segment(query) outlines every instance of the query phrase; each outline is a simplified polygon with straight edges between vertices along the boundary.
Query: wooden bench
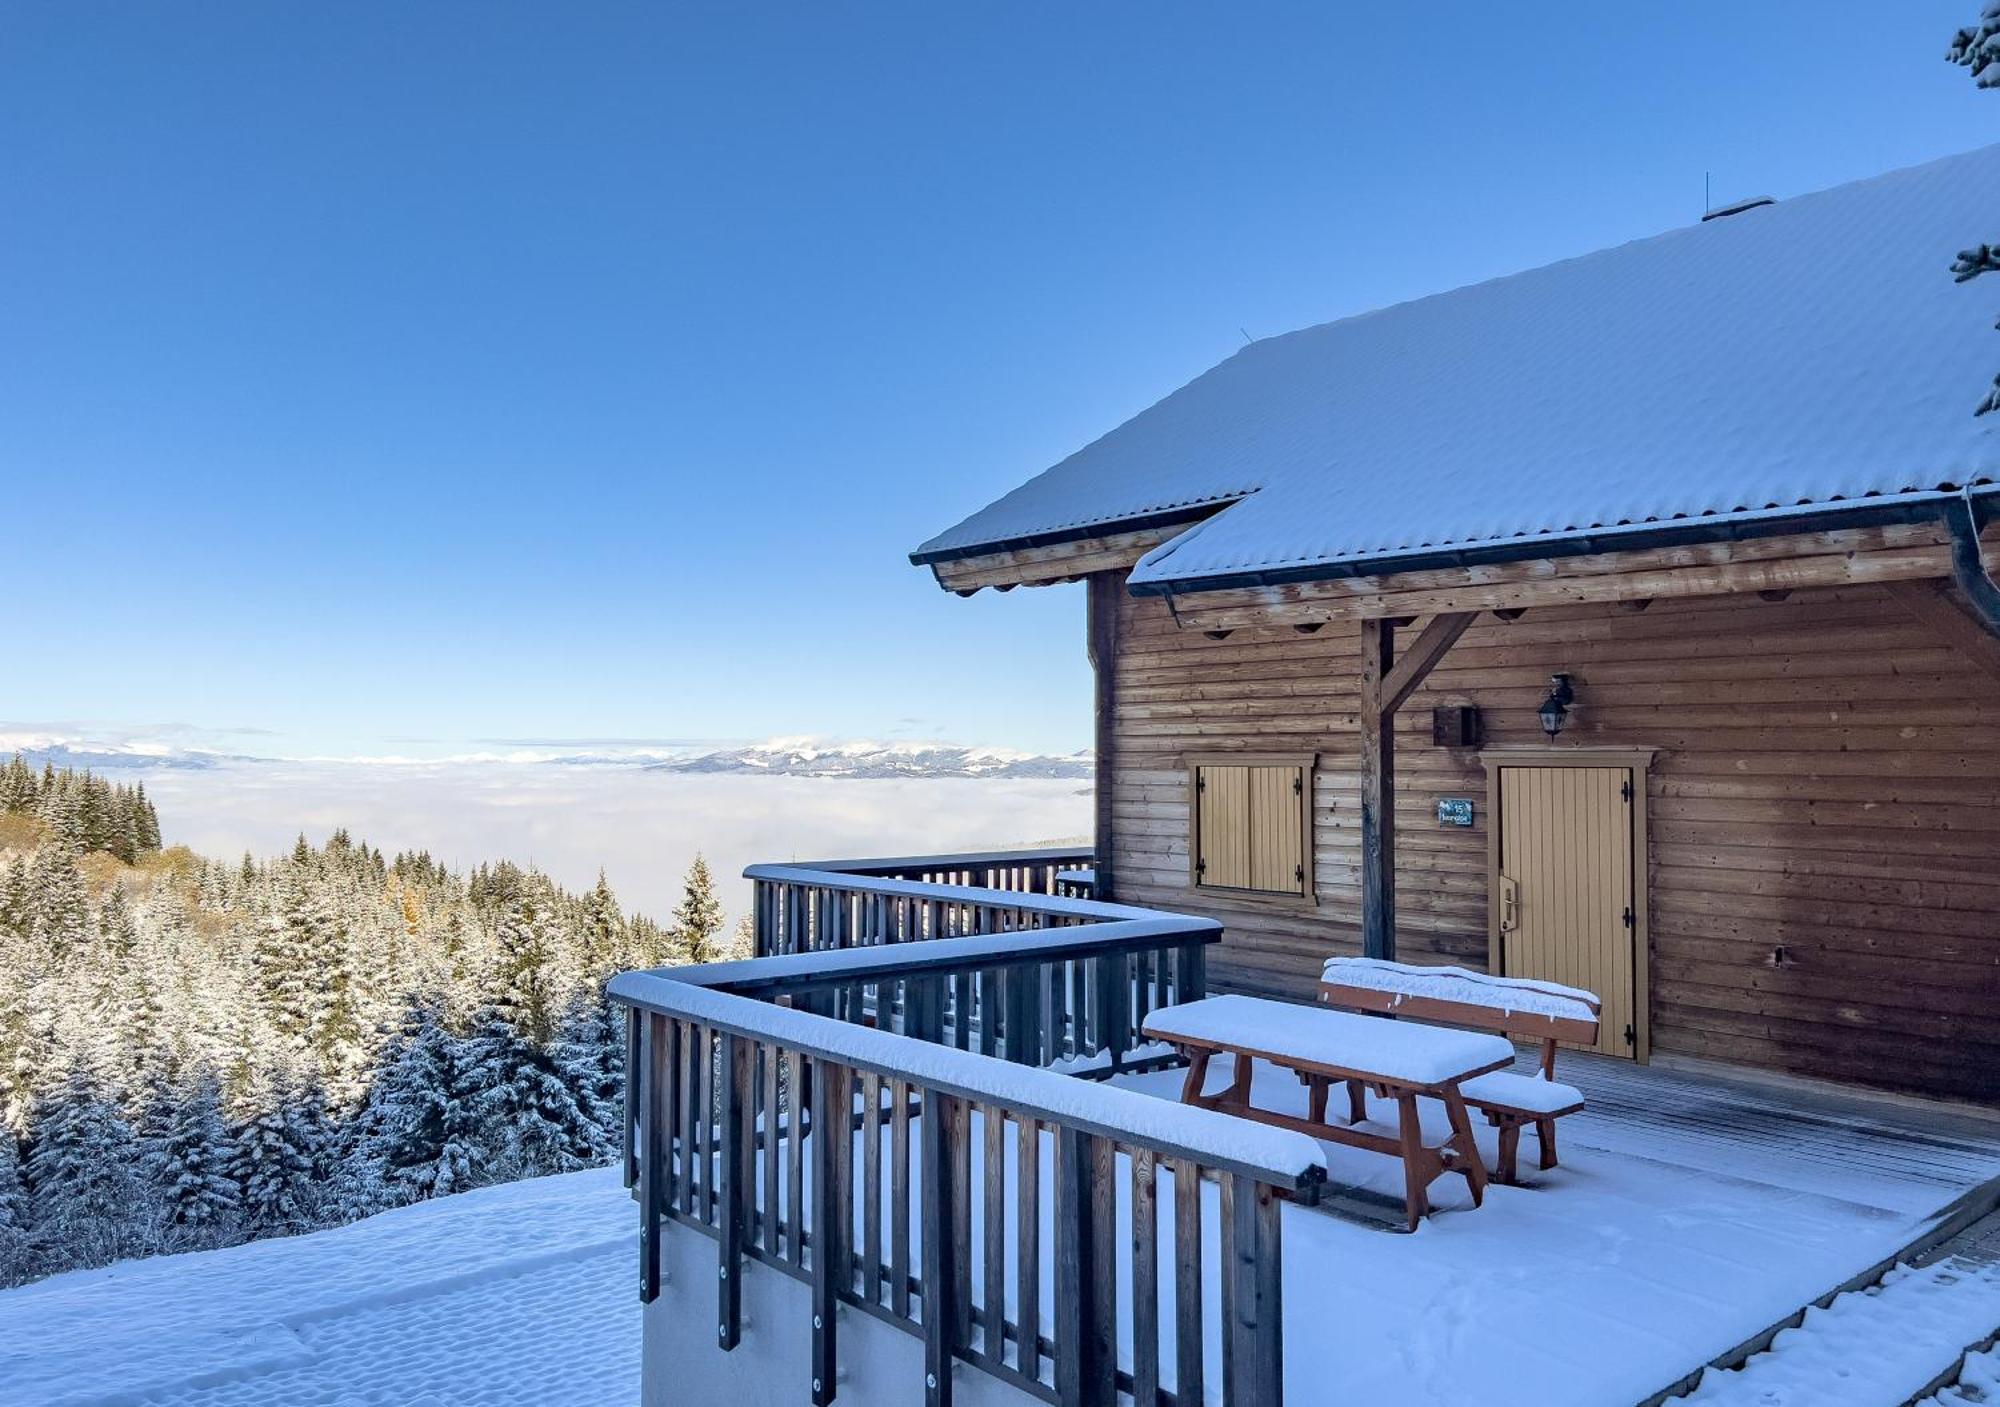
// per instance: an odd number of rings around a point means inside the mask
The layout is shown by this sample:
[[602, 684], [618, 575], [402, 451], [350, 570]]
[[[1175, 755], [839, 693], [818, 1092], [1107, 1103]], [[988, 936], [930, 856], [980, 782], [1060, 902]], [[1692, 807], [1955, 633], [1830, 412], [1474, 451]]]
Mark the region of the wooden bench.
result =
[[[1404, 1163], [1405, 1210], [1412, 1231], [1428, 1209], [1427, 1187], [1439, 1176], [1453, 1172], [1466, 1178], [1475, 1206], [1482, 1203], [1486, 1177], [1460, 1090], [1465, 1083], [1511, 1064], [1514, 1048], [1498, 1036], [1387, 1022], [1297, 1004], [1238, 996], [1219, 996], [1154, 1011], [1144, 1022], [1144, 1035], [1176, 1046], [1190, 1061], [1182, 1102], [1306, 1133], [1312, 1137], [1397, 1157]], [[1375, 1087], [1398, 1103], [1398, 1122], [1395, 1137], [1327, 1120], [1325, 1094], [1333, 1081]], [[1295, 1072], [1312, 1090], [1308, 1118], [1253, 1107], [1249, 1094], [1252, 1065], [1257, 1058]], [[1437, 1099], [1445, 1109], [1452, 1133], [1442, 1146], [1425, 1144], [1416, 1105], [1419, 1097]], [[1218, 1053], [1234, 1057], [1234, 1078], [1226, 1089], [1210, 1095], [1203, 1088], [1210, 1059]], [[1352, 1124], [1368, 1121], [1364, 1107]]]
[[[1584, 1108], [1582, 1091], [1554, 1080], [1555, 1054], [1559, 1040], [1594, 1045], [1598, 1037], [1600, 1002], [1591, 992], [1530, 979], [1499, 977], [1452, 967], [1427, 967], [1356, 958], [1334, 958], [1325, 965], [1318, 1001], [1344, 1011], [1386, 1014], [1497, 1033], [1517, 1040], [1540, 1041], [1541, 1050], [1537, 1074], [1500, 1069], [1468, 1079], [1458, 1087], [1467, 1105], [1480, 1111], [1500, 1131], [1494, 1179], [1506, 1185], [1517, 1181], [1520, 1132], [1526, 1125], [1535, 1127], [1542, 1170], [1557, 1166], [1556, 1120]], [[1363, 1093], [1351, 1084], [1350, 1099], [1358, 1109]]]

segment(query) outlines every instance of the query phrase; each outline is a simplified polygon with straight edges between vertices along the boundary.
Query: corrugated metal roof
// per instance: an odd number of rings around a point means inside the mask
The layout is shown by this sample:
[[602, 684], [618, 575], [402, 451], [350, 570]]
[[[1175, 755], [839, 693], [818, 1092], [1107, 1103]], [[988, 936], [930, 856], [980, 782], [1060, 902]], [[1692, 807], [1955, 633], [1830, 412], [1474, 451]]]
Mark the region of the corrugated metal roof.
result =
[[1947, 270], [1956, 251], [1990, 234], [2000, 166], [2000, 144], [1500, 279], [1254, 343], [1109, 434], [917, 549], [920, 559], [1209, 504], [1240, 500], [1146, 557], [1134, 583], [1174, 582], [1381, 561], [1430, 551], [1490, 549], [1626, 525], [1767, 512], [1989, 482], [2000, 472], [2000, 417], [1971, 414], [2000, 364], [1992, 281], [1954, 282]]

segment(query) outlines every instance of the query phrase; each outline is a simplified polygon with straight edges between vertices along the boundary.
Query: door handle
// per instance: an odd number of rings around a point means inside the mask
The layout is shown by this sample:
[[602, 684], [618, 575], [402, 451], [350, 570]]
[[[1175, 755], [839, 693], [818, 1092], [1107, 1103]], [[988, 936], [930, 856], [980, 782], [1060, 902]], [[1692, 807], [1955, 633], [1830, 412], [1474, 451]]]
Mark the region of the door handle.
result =
[[1514, 879], [1503, 875], [1499, 877], [1500, 910], [1499, 929], [1502, 934], [1514, 931], [1518, 927], [1519, 911], [1518, 885]]

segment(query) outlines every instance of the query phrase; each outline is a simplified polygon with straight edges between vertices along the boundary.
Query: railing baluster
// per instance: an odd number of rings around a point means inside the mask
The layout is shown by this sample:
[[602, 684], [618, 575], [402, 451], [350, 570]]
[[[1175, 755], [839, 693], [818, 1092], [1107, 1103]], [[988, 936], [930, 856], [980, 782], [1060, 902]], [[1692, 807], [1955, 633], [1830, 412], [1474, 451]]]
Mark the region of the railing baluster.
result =
[[678, 1088], [679, 1163], [676, 1189], [682, 1214], [692, 1216], [695, 1210], [695, 1161], [697, 1153], [696, 1122], [695, 1037], [698, 1029], [690, 1023], [679, 1023], [675, 1036], [675, 1078]]
[[983, 1055], [991, 1056], [997, 1053], [1000, 1032], [999, 969], [985, 968], [978, 975], [978, 1051]]
[[793, 1265], [802, 1269], [805, 1265], [804, 1240], [805, 1167], [804, 1162], [808, 1107], [810, 1095], [803, 1057], [797, 1050], [786, 1053], [788, 1114], [787, 1229], [786, 1241], [788, 1258]]
[[861, 1182], [863, 1220], [862, 1296], [871, 1304], [879, 1304], [882, 1275], [881, 1178], [883, 1077], [871, 1072], [862, 1079], [863, 1115], [862, 1139], [863, 1173]]
[[1222, 1181], [1223, 1329], [1223, 1394], [1226, 1407], [1281, 1407], [1283, 1395], [1282, 1355], [1280, 1214], [1273, 1188], [1233, 1173]]
[[1159, 1384], [1159, 1318], [1157, 1256], [1157, 1179], [1156, 1156], [1152, 1149], [1131, 1149], [1131, 1183], [1130, 1206], [1132, 1246], [1133, 1395], [1135, 1407], [1157, 1407]]
[[1006, 1167], [1005, 1148], [1006, 1115], [998, 1106], [981, 1106], [983, 1146], [982, 1167], [982, 1218], [984, 1231], [983, 1302], [981, 1315], [983, 1351], [997, 1363], [1004, 1361], [1006, 1293], [1005, 1198]]
[[1040, 1170], [1040, 1123], [1033, 1118], [1017, 1120], [1016, 1257], [1017, 1368], [1030, 1379], [1040, 1380], [1040, 1227], [1039, 1204]]
[[909, 1114], [910, 1084], [902, 1080], [891, 1080], [891, 1105], [890, 1301], [892, 1310], [899, 1317], [907, 1319], [910, 1314], [910, 1118]]
[[1112, 1407], [1115, 1402], [1115, 1319], [1105, 1313], [1107, 1305], [1115, 1310], [1115, 1268], [1105, 1253], [1106, 1229], [1099, 1224], [1111, 1213], [1103, 1194], [1099, 1144], [1110, 1144], [1081, 1131], [1064, 1128], [1057, 1130], [1055, 1207], [1056, 1261], [1056, 1392], [1062, 1407]]
[[955, 1271], [952, 1288], [954, 1302], [952, 1322], [958, 1344], [969, 1344], [972, 1325], [971, 1140], [971, 1105], [964, 1100], [952, 1100], [949, 1109], [950, 1119], [951, 1235], [955, 1251]]
[[761, 1244], [766, 1255], [776, 1261], [782, 1254], [780, 1208], [782, 1138], [786, 1136], [780, 1112], [780, 1047], [768, 1044], [761, 1047], [763, 1153], [762, 1222]]
[[1174, 1176], [1175, 1202], [1175, 1298], [1176, 1402], [1184, 1404], [1204, 1402], [1203, 1290], [1201, 1220], [1201, 1184], [1198, 1166], [1188, 1159], [1169, 1159]]

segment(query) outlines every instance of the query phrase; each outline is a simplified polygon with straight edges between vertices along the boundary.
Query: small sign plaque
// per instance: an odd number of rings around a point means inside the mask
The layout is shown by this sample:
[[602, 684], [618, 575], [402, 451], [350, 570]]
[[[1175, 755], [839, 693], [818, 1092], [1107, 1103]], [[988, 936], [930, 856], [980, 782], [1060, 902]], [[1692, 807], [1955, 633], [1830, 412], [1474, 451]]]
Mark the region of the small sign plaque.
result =
[[1437, 801], [1437, 815], [1438, 823], [1443, 826], [1469, 827], [1473, 825], [1474, 817], [1474, 804], [1471, 799], [1459, 798], [1444, 798]]

